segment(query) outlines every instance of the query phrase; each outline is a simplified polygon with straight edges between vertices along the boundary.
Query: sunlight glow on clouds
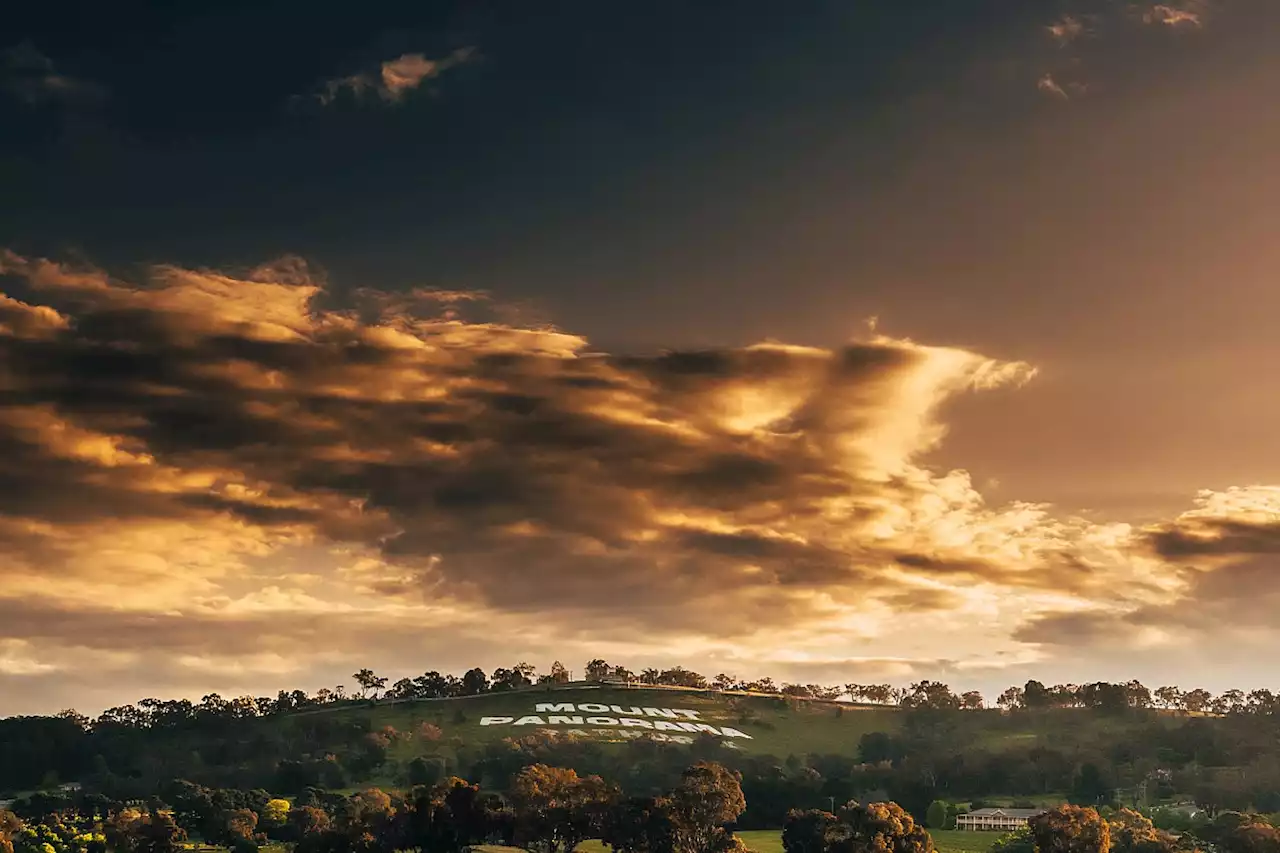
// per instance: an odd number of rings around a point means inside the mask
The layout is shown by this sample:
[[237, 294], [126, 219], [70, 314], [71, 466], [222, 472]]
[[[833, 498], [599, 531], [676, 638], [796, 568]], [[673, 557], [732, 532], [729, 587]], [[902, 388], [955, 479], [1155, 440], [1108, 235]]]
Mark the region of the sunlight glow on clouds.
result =
[[410, 92], [420, 87], [425, 81], [436, 78], [445, 71], [472, 60], [475, 55], [474, 48], [460, 48], [442, 59], [429, 59], [422, 53], [406, 53], [396, 58], [382, 62], [377, 71], [367, 71], [328, 81], [323, 86], [323, 91], [316, 96], [322, 104], [329, 105], [345, 90], [359, 98], [371, 94], [387, 102], [394, 103], [399, 101]]
[[618, 650], [656, 662], [769, 669], [776, 676], [855, 666], [866, 672], [994, 669], [1045, 657], [1056, 646], [1115, 630], [1146, 645], [1172, 642], [1175, 624], [1213, 624], [1213, 608], [1182, 615], [1187, 595], [1232, 597], [1212, 579], [1230, 571], [1241, 583], [1280, 552], [1280, 491], [1263, 488], [1204, 494], [1194, 510], [1155, 529], [1061, 517], [1031, 502], [989, 505], [964, 471], [933, 471], [919, 461], [946, 436], [938, 408], [957, 395], [1034, 382], [1033, 366], [876, 335], [835, 350], [780, 344], [632, 356], [597, 351], [580, 335], [462, 315], [496, 308], [462, 293], [403, 299], [363, 292], [352, 308], [320, 309], [324, 282], [294, 258], [240, 276], [159, 266], [141, 282], [8, 252], [0, 256], [0, 276], [24, 294], [0, 302], [0, 684], [58, 670], [67, 685], [123, 701], [152, 685], [316, 684], [358, 662], [404, 670], [507, 662], [513, 637], [524, 654], [573, 659]]

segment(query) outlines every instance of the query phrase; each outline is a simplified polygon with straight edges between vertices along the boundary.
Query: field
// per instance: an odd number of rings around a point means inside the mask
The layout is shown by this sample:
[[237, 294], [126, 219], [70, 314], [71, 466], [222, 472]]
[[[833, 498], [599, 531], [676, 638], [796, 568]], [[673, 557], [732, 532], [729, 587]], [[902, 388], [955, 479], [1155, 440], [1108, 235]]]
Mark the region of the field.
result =
[[[469, 745], [535, 733], [544, 726], [480, 725], [481, 717], [522, 717], [534, 714], [537, 702], [615, 705], [627, 709], [634, 707], [680, 708], [697, 711], [699, 720], [718, 727], [731, 726], [748, 735], [751, 739], [725, 739], [746, 752], [781, 756], [810, 753], [855, 753], [861, 736], [871, 731], [894, 731], [900, 718], [894, 709], [814, 701], [798, 701], [769, 696], [735, 696], [711, 692], [615, 687], [584, 687], [575, 689], [527, 690], [442, 700], [426, 700], [329, 711], [368, 716], [374, 730], [389, 726], [403, 733], [421, 733], [425, 723], [437, 727], [442, 734], [435, 742], [416, 735], [397, 741], [390, 757], [402, 761], [420, 754], [450, 755], [456, 742]], [[623, 741], [621, 729], [610, 735], [595, 727], [583, 726], [595, 739]]]
[[931, 830], [930, 833], [938, 850], [942, 853], [987, 853], [996, 839], [1000, 837], [1002, 833], [994, 832], [979, 832], [956, 830]]
[[[975, 832], [952, 830], [937, 830], [930, 832], [939, 853], [987, 853], [1000, 833]], [[781, 830], [747, 830], [738, 833], [752, 853], [782, 853]], [[577, 847], [579, 853], [608, 853], [609, 848], [597, 841], [589, 841]], [[476, 849], [485, 853], [515, 853], [515, 848], [509, 848], [489, 846]]]

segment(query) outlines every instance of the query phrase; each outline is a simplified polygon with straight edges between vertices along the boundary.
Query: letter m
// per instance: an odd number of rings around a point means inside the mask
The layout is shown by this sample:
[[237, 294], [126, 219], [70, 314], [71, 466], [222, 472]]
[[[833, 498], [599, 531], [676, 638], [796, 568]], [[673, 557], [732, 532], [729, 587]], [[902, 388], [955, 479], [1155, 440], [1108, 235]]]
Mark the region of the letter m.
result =
[[543, 713], [572, 713], [575, 706], [571, 703], [538, 703], [535, 707], [535, 712], [540, 714]]

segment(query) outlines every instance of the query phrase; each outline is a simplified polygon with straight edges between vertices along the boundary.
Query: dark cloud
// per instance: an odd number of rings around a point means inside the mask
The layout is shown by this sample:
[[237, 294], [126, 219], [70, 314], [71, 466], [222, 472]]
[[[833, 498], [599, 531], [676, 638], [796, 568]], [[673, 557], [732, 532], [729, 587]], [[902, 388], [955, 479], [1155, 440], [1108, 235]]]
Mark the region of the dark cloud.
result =
[[321, 104], [330, 105], [344, 92], [357, 99], [375, 97], [389, 103], [399, 102], [410, 92], [419, 88], [426, 82], [455, 67], [475, 60], [476, 52], [471, 46], [459, 49], [440, 59], [430, 59], [421, 53], [407, 53], [380, 63], [376, 70], [367, 70], [325, 82], [316, 97]]
[[0, 87], [29, 104], [37, 104], [50, 101], [72, 104], [90, 104], [102, 100], [106, 94], [105, 90], [97, 84], [59, 72], [55, 67], [54, 62], [28, 40], [0, 51]]
[[1280, 520], [1265, 523], [1228, 519], [1207, 519], [1185, 524], [1168, 525], [1150, 532], [1147, 536], [1151, 546], [1160, 556], [1172, 559], [1214, 555], [1280, 554]]
[[[696, 624], [710, 631], [745, 631], [823, 590], [844, 599], [853, 587], [874, 584], [891, 592], [892, 543], [869, 547], [865, 532], [892, 505], [910, 504], [935, 488], [927, 473], [905, 480], [897, 469], [932, 442], [927, 416], [945, 396], [972, 384], [1015, 379], [1028, 371], [963, 353], [880, 339], [834, 352], [777, 345], [632, 357], [593, 353], [582, 340], [558, 331], [408, 314], [402, 302], [375, 299], [377, 318], [319, 309], [305, 265], [269, 266], [238, 280], [213, 272], [160, 268], [141, 284], [9, 254], [3, 267], [48, 307], [5, 302], [8, 334], [1, 337], [0, 438], [12, 451], [0, 467], [0, 494], [23, 495], [0, 508], [31, 523], [88, 524], [110, 520], [226, 518], [273, 531], [296, 531], [380, 548], [386, 558], [415, 568], [422, 586], [515, 611], [592, 609], [646, 624]], [[769, 599], [746, 597], [707, 620], [704, 603], [765, 588]], [[462, 299], [418, 301], [455, 311]], [[981, 576], [983, 558], [970, 556], [967, 570]]]
[[1121, 613], [1074, 612], [1070, 613], [1052, 613], [1036, 617], [1014, 632], [1013, 637], [1016, 641], [1041, 645], [1083, 648], [1107, 644], [1123, 644], [1132, 638], [1136, 630], [1127, 614]]
[[[424, 627], [434, 643], [484, 625], [554, 625], [561, 642], [599, 642], [599, 623], [652, 645], [694, 638], [713, 655], [754, 642], [807, 644], [882, 634], [893, 620], [948, 618], [1002, 590], [1033, 596], [1105, 597], [1122, 576], [1126, 537], [1082, 522], [1058, 522], [1030, 505], [987, 508], [963, 472], [933, 473], [917, 461], [942, 435], [933, 417], [942, 401], [967, 389], [1023, 381], [1032, 371], [965, 352], [878, 338], [833, 351], [776, 344], [641, 356], [593, 352], [584, 339], [553, 329], [462, 319], [459, 306], [486, 304], [456, 296], [399, 300], [365, 294], [365, 309], [325, 308], [317, 279], [295, 260], [243, 275], [162, 267], [138, 283], [6, 252], [0, 267], [25, 298], [0, 300], [0, 542], [0, 639], [26, 645], [0, 662], [0, 672], [39, 672], [30, 659], [55, 660], [82, 646], [100, 655], [140, 656], [157, 649], [196, 660], [285, 659], [308, 650], [340, 657], [344, 642], [383, 648]], [[1025, 626], [1017, 639], [1041, 644], [1101, 633], [1100, 617], [1074, 614]], [[313, 565], [287, 569], [285, 554], [313, 548]], [[1134, 599], [1158, 588], [1137, 575], [1123, 580]], [[924, 635], [911, 639], [913, 661], [930, 659]]]

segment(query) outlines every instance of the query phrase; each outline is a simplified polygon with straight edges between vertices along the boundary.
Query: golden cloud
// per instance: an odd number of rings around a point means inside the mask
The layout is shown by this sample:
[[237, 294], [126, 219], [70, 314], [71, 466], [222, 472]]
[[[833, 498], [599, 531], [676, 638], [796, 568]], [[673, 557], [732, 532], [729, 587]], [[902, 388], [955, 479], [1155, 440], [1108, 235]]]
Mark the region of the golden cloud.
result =
[[[502, 631], [521, 636], [521, 650], [614, 649], [671, 661], [773, 659], [785, 649], [795, 667], [904, 657], [972, 665], [1037, 614], [1088, 613], [1102, 599], [1136, 610], [1179, 596], [1187, 580], [1169, 560], [1176, 531], [1205, 530], [1224, 539], [1240, 532], [1191, 515], [1162, 532], [1053, 516], [1046, 507], [1023, 503], [989, 507], [963, 471], [933, 471], [919, 461], [945, 437], [938, 407], [957, 394], [1030, 381], [1031, 366], [879, 335], [832, 350], [767, 342], [745, 347], [635, 355], [606, 354], [566, 331], [460, 317], [490, 303], [462, 293], [362, 294], [350, 308], [321, 308], [324, 283], [294, 258], [237, 275], [159, 266], [138, 282], [9, 252], [0, 256], [0, 272], [26, 291], [23, 301], [0, 294], [0, 633], [8, 677], [30, 677], [98, 655], [97, 670], [126, 671], [151, 649], [176, 656], [150, 675], [183, 684], [227, 661], [227, 674], [278, 673], [292, 655], [299, 680], [349, 665], [353, 656], [420, 669], [421, 655], [456, 647], [463, 664], [501, 648]], [[904, 652], [853, 652], [905, 631], [914, 639]]]

